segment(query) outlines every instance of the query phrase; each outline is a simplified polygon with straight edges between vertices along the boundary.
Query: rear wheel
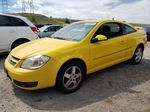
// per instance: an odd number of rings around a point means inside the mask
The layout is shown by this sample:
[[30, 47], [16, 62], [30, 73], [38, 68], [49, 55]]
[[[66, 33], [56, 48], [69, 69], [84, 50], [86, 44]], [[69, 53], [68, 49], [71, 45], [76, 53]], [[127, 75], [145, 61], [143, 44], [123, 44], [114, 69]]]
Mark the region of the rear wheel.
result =
[[67, 93], [71, 93], [75, 91], [80, 88], [80, 87], [82, 84], [84, 77], [85, 74], [82, 64], [81, 64], [77, 62], [70, 62], [66, 64], [60, 69], [60, 70], [58, 74], [57, 81], [57, 85], [58, 89], [62, 91], [63, 92]]
[[136, 49], [134, 54], [131, 60], [131, 63], [135, 64], [139, 64], [141, 61], [143, 57], [143, 52], [144, 50], [142, 46], [138, 46]]

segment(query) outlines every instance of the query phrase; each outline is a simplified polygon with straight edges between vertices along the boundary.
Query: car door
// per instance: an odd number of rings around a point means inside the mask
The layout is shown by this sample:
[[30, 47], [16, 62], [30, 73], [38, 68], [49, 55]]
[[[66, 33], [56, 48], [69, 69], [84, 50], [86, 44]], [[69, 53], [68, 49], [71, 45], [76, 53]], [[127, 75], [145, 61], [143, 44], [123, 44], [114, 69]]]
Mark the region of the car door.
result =
[[14, 27], [12, 23], [10, 21], [8, 16], [6, 16], [0, 15], [0, 52], [7, 51], [9, 48], [10, 43], [11, 43], [15, 36], [16, 31], [16, 27]]
[[96, 43], [90, 43], [90, 47], [91, 61], [91, 66], [92, 70], [90, 71], [95, 71], [99, 69], [101, 69], [114, 64], [120, 62], [124, 60], [125, 55], [125, 51], [127, 43], [127, 38], [124, 38], [122, 30], [122, 27], [120, 23], [108, 23], [104, 24], [98, 29], [93, 38], [95, 38], [98, 34], [107, 36], [108, 40], [104, 41], [94, 42]]

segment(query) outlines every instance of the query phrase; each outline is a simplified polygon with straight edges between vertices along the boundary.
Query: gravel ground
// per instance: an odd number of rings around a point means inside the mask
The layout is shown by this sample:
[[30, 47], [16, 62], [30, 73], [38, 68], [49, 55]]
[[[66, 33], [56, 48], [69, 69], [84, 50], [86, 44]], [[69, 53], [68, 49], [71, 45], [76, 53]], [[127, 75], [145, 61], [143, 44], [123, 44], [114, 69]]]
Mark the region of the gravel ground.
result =
[[43, 111], [54, 112], [150, 112], [150, 43], [149, 43], [144, 53], [144, 58], [142, 62], [138, 65], [131, 65], [126, 62], [122, 63], [101, 71], [96, 72], [89, 76], [81, 88], [81, 89], [74, 93], [70, 94], [63, 94], [59, 92], [54, 88], [49, 88], [41, 90], [35, 91], [27, 91], [19, 89], [13, 86], [10, 81], [6, 76], [3, 71], [3, 63], [6, 56], [3, 54], [0, 55], [0, 112], [39, 112]]

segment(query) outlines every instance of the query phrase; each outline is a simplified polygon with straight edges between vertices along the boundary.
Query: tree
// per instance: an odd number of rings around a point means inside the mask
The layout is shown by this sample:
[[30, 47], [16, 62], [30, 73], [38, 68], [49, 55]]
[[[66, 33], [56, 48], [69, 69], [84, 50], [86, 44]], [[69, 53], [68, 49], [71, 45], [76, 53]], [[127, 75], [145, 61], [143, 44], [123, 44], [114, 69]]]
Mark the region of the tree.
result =
[[65, 18], [65, 23], [70, 24], [71, 23], [70, 20], [71, 19]]

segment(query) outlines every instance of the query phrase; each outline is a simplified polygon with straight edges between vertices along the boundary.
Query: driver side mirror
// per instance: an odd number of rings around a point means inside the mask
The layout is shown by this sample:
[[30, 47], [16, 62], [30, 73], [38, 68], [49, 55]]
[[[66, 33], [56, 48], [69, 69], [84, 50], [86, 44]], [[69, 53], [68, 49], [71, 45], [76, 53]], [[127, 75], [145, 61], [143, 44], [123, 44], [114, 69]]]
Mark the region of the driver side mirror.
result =
[[48, 32], [48, 29], [45, 29], [44, 32]]
[[90, 41], [93, 43], [101, 41], [105, 41], [109, 39], [105, 36], [103, 35], [98, 35]]

